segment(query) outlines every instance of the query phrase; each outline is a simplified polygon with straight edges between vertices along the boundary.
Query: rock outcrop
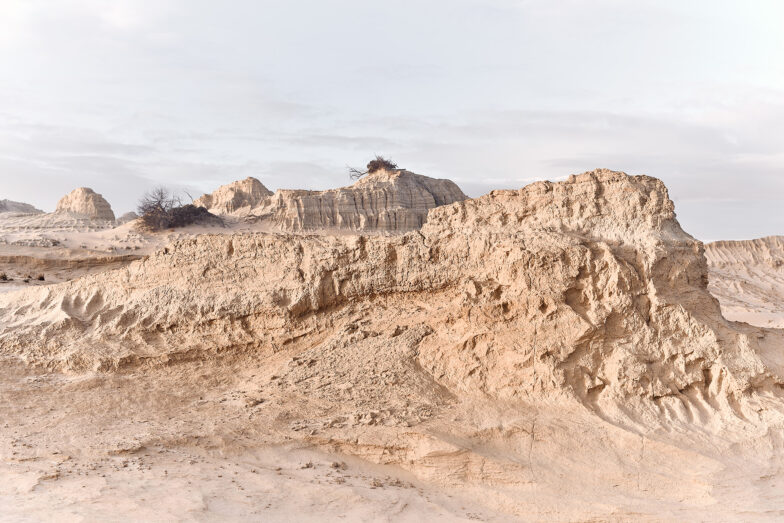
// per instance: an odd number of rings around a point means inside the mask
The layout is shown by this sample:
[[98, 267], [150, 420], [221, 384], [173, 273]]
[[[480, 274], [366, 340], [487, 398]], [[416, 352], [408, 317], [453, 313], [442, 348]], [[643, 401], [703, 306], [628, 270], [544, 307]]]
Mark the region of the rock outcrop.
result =
[[116, 225], [122, 225], [126, 223], [130, 222], [139, 218], [138, 213], [131, 211], [125, 213], [116, 219]]
[[266, 199], [249, 213], [248, 220], [267, 223], [286, 231], [302, 231], [322, 229], [338, 229], [360, 231], [404, 232], [421, 228], [430, 209], [464, 200], [468, 198], [453, 181], [442, 179], [435, 179], [400, 169], [391, 171], [382, 170], [366, 175], [351, 186], [322, 191], [290, 190], [279, 190], [271, 197]]
[[110, 205], [101, 195], [86, 187], [82, 187], [76, 189], [62, 198], [58, 203], [55, 212], [60, 213], [70, 213], [91, 219], [100, 220], [115, 221], [115, 216]]
[[36, 208], [32, 205], [25, 203], [12, 201], [10, 200], [4, 199], [0, 201], [0, 213], [9, 212], [27, 214], [40, 214], [44, 212]]
[[260, 204], [266, 198], [273, 194], [257, 178], [249, 177], [244, 180], [234, 182], [220, 187], [211, 194], [206, 194], [195, 200], [192, 204], [205, 208], [212, 213], [217, 215], [247, 212], [250, 208]]
[[[708, 274], [702, 244], [681, 230], [665, 187], [658, 179], [599, 170], [556, 183], [538, 182], [518, 191], [503, 191], [433, 209], [421, 231], [398, 236], [340, 237], [268, 234], [206, 235], [181, 241], [126, 269], [0, 300], [0, 353], [16, 353], [30, 361], [63, 368], [111, 369], [146, 361], [161, 361], [203, 351], [253, 350], [266, 355], [296, 341], [309, 347], [301, 355], [317, 362], [310, 367], [290, 369], [293, 384], [320, 373], [320, 381], [339, 367], [344, 350], [370, 351], [357, 359], [376, 362], [376, 372], [406, 375], [410, 388], [438, 386], [455, 395], [486, 395], [496, 398], [538, 398], [566, 395], [615, 420], [625, 419], [632, 404], [637, 417], [645, 417], [664, 409], [667, 421], [687, 420], [691, 403], [708, 404], [722, 415], [755, 416], [753, 391], [782, 391], [784, 369], [763, 355], [782, 338], [725, 322], [715, 299], [707, 292]], [[338, 394], [330, 385], [313, 394]], [[380, 347], [389, 352], [378, 362]]]
[[[657, 179], [598, 169], [558, 183], [541, 182], [431, 209], [422, 229], [399, 235], [330, 235], [279, 233], [207, 234], [185, 237], [124, 268], [64, 283], [0, 295], [0, 360], [9, 377], [0, 380], [0, 415], [23, 428], [0, 449], [20, 467], [49, 456], [71, 455], [61, 474], [110, 466], [108, 476], [123, 468], [119, 460], [164, 458], [159, 477], [182, 478], [175, 494], [226, 473], [232, 480], [220, 499], [237, 495], [235, 507], [249, 505], [244, 492], [237, 492], [246, 465], [249, 493], [267, 468], [273, 478], [314, 472], [302, 491], [323, 493], [322, 485], [343, 484], [353, 492], [367, 490], [368, 470], [357, 457], [374, 463], [373, 475], [402, 471], [426, 493], [434, 484], [461, 501], [443, 519], [466, 519], [465, 499], [473, 497], [503, 520], [565, 521], [647, 519], [655, 520], [764, 519], [780, 513], [784, 410], [784, 331], [726, 321], [707, 289], [708, 271], [702, 244], [681, 230], [665, 186]], [[216, 449], [231, 458], [218, 469], [199, 475], [199, 461]], [[280, 461], [270, 450], [294, 448], [298, 460], [276, 476]], [[307, 448], [317, 448], [322, 458], [303, 464]], [[390, 479], [381, 492], [409, 491]], [[494, 519], [484, 509], [467, 519]], [[328, 506], [346, 499], [344, 490]]]
[[720, 241], [707, 244], [705, 251], [709, 269], [709, 291], [719, 299], [724, 316], [731, 320], [742, 321], [764, 327], [784, 328], [784, 237], [774, 236], [759, 239], [742, 241]]

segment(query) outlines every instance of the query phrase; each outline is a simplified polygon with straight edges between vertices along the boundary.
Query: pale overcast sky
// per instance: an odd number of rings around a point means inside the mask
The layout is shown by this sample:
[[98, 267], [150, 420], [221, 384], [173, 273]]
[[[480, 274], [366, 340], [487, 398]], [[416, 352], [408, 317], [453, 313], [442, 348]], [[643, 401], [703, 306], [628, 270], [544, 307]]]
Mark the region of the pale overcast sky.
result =
[[784, 233], [784, 3], [779, 0], [614, 0], [272, 1], [250, 0], [0, 0], [0, 197], [27, 202], [52, 211], [58, 198], [77, 186], [89, 186], [106, 196], [118, 214], [132, 209], [141, 193], [157, 183], [188, 190], [195, 196], [235, 179], [254, 175], [270, 188], [327, 188], [350, 184], [345, 165], [363, 165], [375, 153], [389, 155], [403, 167], [426, 175], [452, 178], [471, 196], [602, 167], [659, 177], [667, 182], [683, 227], [701, 240], [749, 238]]

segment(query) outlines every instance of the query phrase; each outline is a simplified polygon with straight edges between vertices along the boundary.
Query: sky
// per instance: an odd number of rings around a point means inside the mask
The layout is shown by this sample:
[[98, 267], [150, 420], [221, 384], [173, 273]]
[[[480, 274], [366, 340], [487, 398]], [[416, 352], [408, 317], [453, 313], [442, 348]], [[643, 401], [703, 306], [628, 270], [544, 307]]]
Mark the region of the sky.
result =
[[275, 1], [253, 0], [0, 0], [0, 198], [26, 202], [51, 212], [61, 196], [81, 185], [105, 195], [117, 214], [132, 210], [143, 192], [159, 184], [197, 196], [236, 179], [255, 176], [269, 188], [325, 189], [350, 184], [346, 166], [363, 166], [375, 153], [389, 156], [402, 167], [429, 176], [452, 179], [472, 198], [499, 188], [518, 188], [537, 180], [556, 180], [599, 167], [658, 177], [667, 184], [683, 229], [702, 240], [741, 239], [784, 233], [784, 2], [777, 0], [633, 0], [397, 0]]

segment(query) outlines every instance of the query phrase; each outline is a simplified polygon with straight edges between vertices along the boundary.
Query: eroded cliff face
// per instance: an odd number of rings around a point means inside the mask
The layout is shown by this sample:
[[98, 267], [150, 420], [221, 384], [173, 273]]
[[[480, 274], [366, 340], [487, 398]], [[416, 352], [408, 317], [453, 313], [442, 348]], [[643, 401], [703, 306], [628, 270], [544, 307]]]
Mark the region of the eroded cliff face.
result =
[[233, 215], [249, 222], [266, 225], [273, 230], [298, 232], [316, 230], [332, 230], [398, 232], [404, 232], [418, 229], [424, 222], [430, 209], [466, 199], [459, 187], [449, 180], [431, 178], [400, 169], [392, 171], [381, 170], [365, 176], [351, 186], [322, 191], [296, 190], [279, 190], [257, 199], [252, 206], [239, 207], [217, 206], [209, 201], [200, 199], [195, 204], [206, 206], [213, 212]]
[[[652, 178], [598, 170], [557, 183], [543, 182], [431, 209], [421, 230], [395, 235], [335, 235], [296, 233], [211, 234], [182, 239], [124, 268], [50, 286], [0, 295], [0, 397], [0, 415], [20, 429], [0, 442], [0, 475], [36, 485], [36, 495], [52, 497], [70, 511], [88, 479], [101, 487], [85, 506], [135, 498], [143, 509], [159, 493], [199, 492], [194, 508], [180, 509], [179, 515], [209, 511], [209, 488], [221, 504], [243, 515], [262, 474], [264, 504], [271, 486], [288, 492], [296, 475], [311, 474], [301, 491], [324, 497], [328, 484], [335, 495], [307, 506], [328, 510], [361, 491], [395, 496], [394, 507], [407, 504], [403, 481], [412, 481], [432, 501], [434, 488], [460, 500], [453, 512], [437, 512], [451, 521], [469, 513], [465, 499], [477, 500], [479, 517], [569, 521], [595, 519], [693, 520], [708, 517], [764, 518], [780, 512], [784, 413], [784, 331], [726, 321], [706, 288], [708, 273], [702, 245], [680, 229], [663, 183]], [[134, 490], [128, 471], [137, 463], [144, 490]], [[217, 460], [214, 468], [204, 468], [199, 453]], [[13, 506], [36, 497], [14, 493]], [[304, 448], [319, 455], [300, 460]], [[369, 474], [390, 475], [369, 482]]]
[[706, 245], [706, 257], [709, 267], [709, 291], [720, 300], [723, 314], [729, 319], [744, 322], [763, 327], [784, 328], [784, 237], [775, 236], [743, 241], [718, 241]]
[[193, 205], [204, 207], [213, 214], [227, 214], [247, 212], [253, 207], [258, 205], [266, 198], [273, 194], [257, 178], [249, 177], [244, 180], [236, 181], [220, 187], [212, 193], [204, 195], [194, 201]]
[[759, 395], [782, 396], [781, 334], [730, 323], [722, 318], [717, 301], [707, 292], [707, 268], [701, 244], [680, 229], [664, 185], [657, 179], [599, 170], [556, 183], [538, 182], [517, 191], [503, 191], [433, 209], [421, 231], [390, 237], [338, 237], [276, 234], [206, 235], [181, 241], [125, 269], [0, 298], [0, 350], [35, 364], [75, 371], [90, 369], [110, 370], [236, 351], [257, 353], [260, 364], [282, 350], [294, 350], [298, 356], [279, 378], [279, 386], [341, 404], [340, 408], [394, 405], [382, 416], [405, 423], [458, 396], [506, 399], [568, 398], [618, 421], [658, 423], [686, 422], [705, 408], [723, 416], [759, 419]]
[[57, 213], [71, 213], [91, 219], [114, 221], [115, 217], [110, 205], [102, 196], [89, 188], [82, 187], [74, 190], [59, 200], [56, 210]]
[[44, 212], [39, 209], [35, 208], [33, 205], [21, 202], [12, 201], [7, 199], [2, 199], [4, 200], [0, 200], [0, 213], [10, 212], [14, 213], [33, 214], [40, 214]]

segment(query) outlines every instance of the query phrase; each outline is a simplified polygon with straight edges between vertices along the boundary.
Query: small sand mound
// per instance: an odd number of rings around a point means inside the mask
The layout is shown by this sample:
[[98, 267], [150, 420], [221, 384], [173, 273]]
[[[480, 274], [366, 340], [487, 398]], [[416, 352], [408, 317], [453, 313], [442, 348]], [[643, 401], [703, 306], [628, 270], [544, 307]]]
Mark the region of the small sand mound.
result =
[[116, 221], [116, 225], [119, 226], [137, 219], [140, 218], [136, 212], [130, 211], [132, 212], [127, 212], [120, 216]]

